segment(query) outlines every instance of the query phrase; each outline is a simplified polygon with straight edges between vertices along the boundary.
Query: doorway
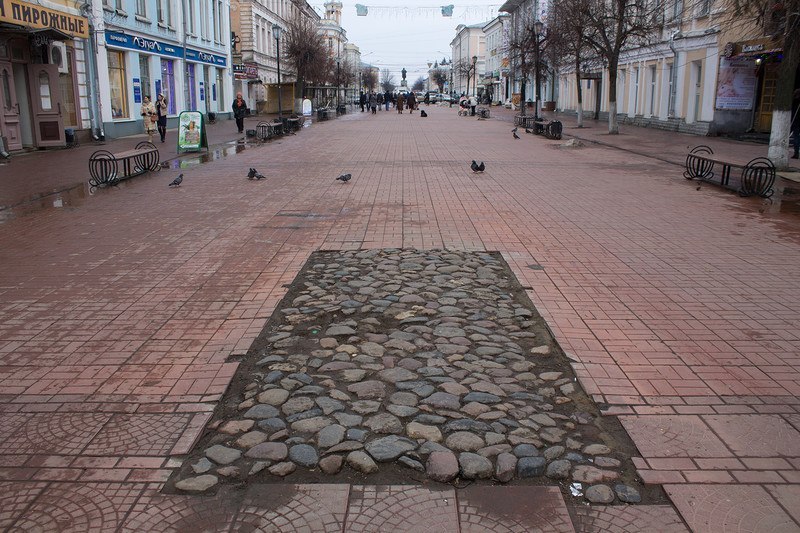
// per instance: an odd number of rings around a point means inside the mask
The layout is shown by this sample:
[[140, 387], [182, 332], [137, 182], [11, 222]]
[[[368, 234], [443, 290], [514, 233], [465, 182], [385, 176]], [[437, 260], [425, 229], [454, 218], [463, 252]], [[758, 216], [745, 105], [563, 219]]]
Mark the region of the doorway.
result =
[[764, 69], [763, 79], [761, 86], [761, 95], [756, 125], [756, 130], [760, 132], [770, 132], [775, 99], [777, 80], [777, 73], [778, 69], [776, 64], [767, 64]]

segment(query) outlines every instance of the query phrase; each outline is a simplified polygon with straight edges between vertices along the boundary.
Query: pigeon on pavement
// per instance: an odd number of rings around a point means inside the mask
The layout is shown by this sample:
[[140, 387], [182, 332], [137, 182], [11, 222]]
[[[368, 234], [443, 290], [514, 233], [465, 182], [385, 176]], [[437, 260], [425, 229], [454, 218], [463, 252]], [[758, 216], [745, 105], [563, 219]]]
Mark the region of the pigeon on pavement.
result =
[[420, 115], [421, 118], [427, 117], [428, 116], [426, 112], [424, 111], [426, 110], [421, 110]]
[[344, 183], [347, 183], [351, 178], [351, 174], [347, 173], [349, 174], [343, 174], [336, 178], [336, 180], [341, 181]]
[[265, 176], [261, 174], [254, 168], [250, 168], [247, 177], [250, 180], [256, 179], [257, 180], [263, 179], [266, 177]]
[[520, 139], [520, 136], [515, 132], [517, 131], [512, 131], [513, 138], [516, 139]]
[[171, 187], [176, 187], [180, 186], [183, 180], [183, 173], [182, 173], [172, 181], [168, 186]]
[[473, 172], [483, 172], [485, 169], [485, 165], [483, 161], [479, 164], [474, 160], [472, 160], [471, 168]]

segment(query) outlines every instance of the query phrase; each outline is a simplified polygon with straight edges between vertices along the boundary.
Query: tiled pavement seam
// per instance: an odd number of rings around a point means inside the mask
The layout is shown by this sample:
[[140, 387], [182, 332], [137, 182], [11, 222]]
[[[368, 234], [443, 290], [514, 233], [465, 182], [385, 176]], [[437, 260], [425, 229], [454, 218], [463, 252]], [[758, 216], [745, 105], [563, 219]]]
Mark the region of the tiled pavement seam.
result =
[[[31, 276], [20, 264], [20, 278], [4, 274], [5, 297], [36, 280], [58, 283], [20, 294], [12, 314], [24, 310], [24, 324], [10, 314], [3, 321], [3, 350], [13, 358], [38, 355], [37, 362], [69, 356], [81, 373], [72, 375], [25, 368], [2, 383], [38, 393], [9, 397], [2, 409], [25, 413], [62, 411], [88, 400], [117, 403], [118, 412], [201, 410], [224, 390], [234, 365], [222, 363], [228, 353], [249, 345], [310, 249], [416, 245], [502, 250], [564, 347], [574, 358], [584, 386], [601, 401], [620, 406], [619, 412], [671, 420], [680, 407], [739, 417], [761, 408], [796, 415], [796, 377], [791, 363], [797, 354], [791, 279], [796, 247], [793, 235], [783, 230], [797, 223], [785, 217], [760, 218], [746, 210], [754, 204], [711, 190], [692, 200], [660, 166], [622, 160], [595, 148], [571, 157], [581, 163], [590, 152], [598, 161], [590, 197], [572, 175], [549, 176], [557, 167], [537, 138], [521, 141], [541, 158], [537, 165], [505, 163], [519, 151], [497, 141], [500, 130], [489, 123], [476, 135], [484, 150], [493, 149], [489, 173], [464, 180], [460, 161], [472, 155], [448, 131], [421, 132], [405, 124], [390, 132], [383, 117], [371, 124], [355, 119], [368, 134], [387, 133], [393, 142], [366, 150], [358, 164], [362, 186], [334, 189], [321, 180], [334, 174], [330, 164], [311, 163], [302, 174], [315, 189], [300, 194], [278, 175], [268, 201], [302, 211], [310, 210], [329, 218], [303, 222], [247, 213], [264, 207], [234, 187], [225, 196], [244, 205], [242, 221], [225, 212], [218, 190], [206, 177], [214, 173], [235, 175], [247, 161], [260, 162], [259, 152], [211, 165], [194, 173], [196, 184], [181, 191], [211, 211], [194, 217], [190, 228], [174, 216], [161, 221], [176, 232], [162, 236], [152, 218], [157, 211], [132, 198], [136, 226], [130, 226], [108, 194], [92, 203], [92, 220], [104, 220], [101, 234], [90, 219], [81, 226], [98, 233], [84, 240], [97, 286], [119, 286], [120, 272], [134, 284], [120, 292], [120, 299], [59, 273], [79, 260], [63, 257]], [[214, 298], [228, 286], [235, 318], [215, 319], [213, 313], [221, 300], [207, 300], [208, 317], [202, 328], [187, 328], [186, 320], [174, 315], [189, 302], [204, 302], [203, 290]], [[318, 157], [342, 158], [337, 149], [353, 155], [363, 149], [365, 134], [344, 119], [330, 126], [346, 129], [349, 136], [319, 150]], [[25, 230], [25, 223], [11, 224], [26, 237], [37, 236], [39, 250], [59, 249], [49, 232], [63, 215], [45, 213], [28, 220], [37, 231]], [[672, 200], [677, 221], [668, 233], [627, 220], [646, 219], [659, 207], [644, 192]], [[236, 242], [237, 231], [254, 236], [255, 249], [231, 255], [225, 247]], [[107, 377], [89, 364], [100, 353], [124, 366]], [[218, 264], [242, 265], [247, 288], [233, 276], [226, 282]], [[144, 178], [123, 191], [129, 198], [149, 191], [156, 178]], [[140, 259], [157, 247], [174, 254], [166, 263]], [[732, 224], [733, 231], [697, 218], [696, 209]], [[608, 221], [589, 215], [620, 200], [619, 213], [607, 213]], [[288, 159], [279, 157], [273, 167], [280, 174], [297, 171]], [[413, 154], [412, 161], [381, 164], [386, 154]], [[227, 229], [203, 229], [214, 214], [228, 221]], [[53, 315], [54, 303], [71, 298], [68, 315]], [[102, 234], [112, 243], [133, 242], [129, 248], [93, 242]], [[646, 186], [622, 176], [617, 170], [639, 173]], [[677, 417], [678, 434], [695, 419]], [[158, 369], [173, 359], [174, 378]], [[168, 208], [163, 195], [147, 198], [161, 208]], [[76, 334], [74, 317], [92, 324]], [[556, 203], [565, 196], [574, 200], [579, 209]], [[640, 206], [623, 200], [635, 189]], [[66, 327], [62, 333], [51, 327], [56, 317]], [[623, 222], [630, 231], [621, 239], [616, 233]], [[724, 284], [717, 281], [718, 272], [732, 272]], [[644, 242], [660, 251], [659, 257], [643, 249]], [[298, 136], [299, 144], [311, 143], [314, 135]], [[533, 178], [542, 183], [532, 190], [525, 180]], [[450, 155], [443, 161], [434, 158], [436, 150]], [[102, 293], [100, 302], [80, 300]], [[414, 144], [401, 135], [421, 135]], [[671, 232], [691, 239], [671, 241]], [[682, 412], [697, 416], [705, 425], [705, 413]], [[134, 235], [115, 230], [115, 221]], [[759, 336], [744, 329], [755, 323]], [[498, 167], [504, 171], [494, 179], [491, 169]], [[166, 322], [154, 331], [152, 319]], [[523, 204], [522, 198], [535, 205], [535, 212]], [[113, 321], [105, 317], [109, 309], [116, 313]], [[784, 396], [759, 397], [778, 391]]]

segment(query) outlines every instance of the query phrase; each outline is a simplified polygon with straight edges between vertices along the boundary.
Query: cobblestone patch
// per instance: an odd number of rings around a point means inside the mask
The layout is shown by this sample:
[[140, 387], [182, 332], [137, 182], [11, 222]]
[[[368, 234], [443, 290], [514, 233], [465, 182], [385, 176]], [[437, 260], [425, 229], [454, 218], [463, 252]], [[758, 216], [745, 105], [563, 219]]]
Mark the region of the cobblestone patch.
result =
[[500, 254], [386, 249], [313, 254], [242, 364], [234, 384], [209, 425], [209, 429], [169, 486], [199, 493], [227, 483], [279, 481], [290, 474], [308, 480], [311, 473], [323, 481], [349, 475], [390, 475], [394, 482], [427, 479], [446, 483], [464, 480], [513, 481], [559, 484], [565, 493], [605, 503], [636, 500], [640, 492], [629, 456], [635, 450], [615, 418], [601, 418], [592, 402], [582, 392], [567, 361]]

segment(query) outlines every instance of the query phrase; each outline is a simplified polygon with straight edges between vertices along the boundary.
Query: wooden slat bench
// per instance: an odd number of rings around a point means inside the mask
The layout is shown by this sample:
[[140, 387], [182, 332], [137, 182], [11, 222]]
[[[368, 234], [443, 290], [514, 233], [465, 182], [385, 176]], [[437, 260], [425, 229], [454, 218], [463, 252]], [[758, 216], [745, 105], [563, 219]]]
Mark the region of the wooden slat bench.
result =
[[160, 155], [156, 146], [149, 142], [140, 142], [134, 149], [116, 153], [112, 153], [105, 150], [98, 150], [91, 155], [89, 160], [90, 186], [97, 187], [103, 185], [115, 185], [121, 180], [142, 174], [146, 172], [160, 170]]
[[[684, 177], [689, 180], [697, 179], [703, 181], [713, 183], [716, 175], [715, 169], [719, 170], [718, 182], [722, 187], [734, 190], [742, 196], [750, 196], [755, 195], [765, 198], [771, 197], [774, 192], [773, 186], [775, 181], [775, 167], [771, 160], [763, 157], [757, 157], [744, 164], [733, 163], [725, 160], [714, 158], [712, 149], [705, 145], [699, 145], [691, 150], [687, 156]], [[734, 169], [741, 170], [741, 173], [732, 173]]]

